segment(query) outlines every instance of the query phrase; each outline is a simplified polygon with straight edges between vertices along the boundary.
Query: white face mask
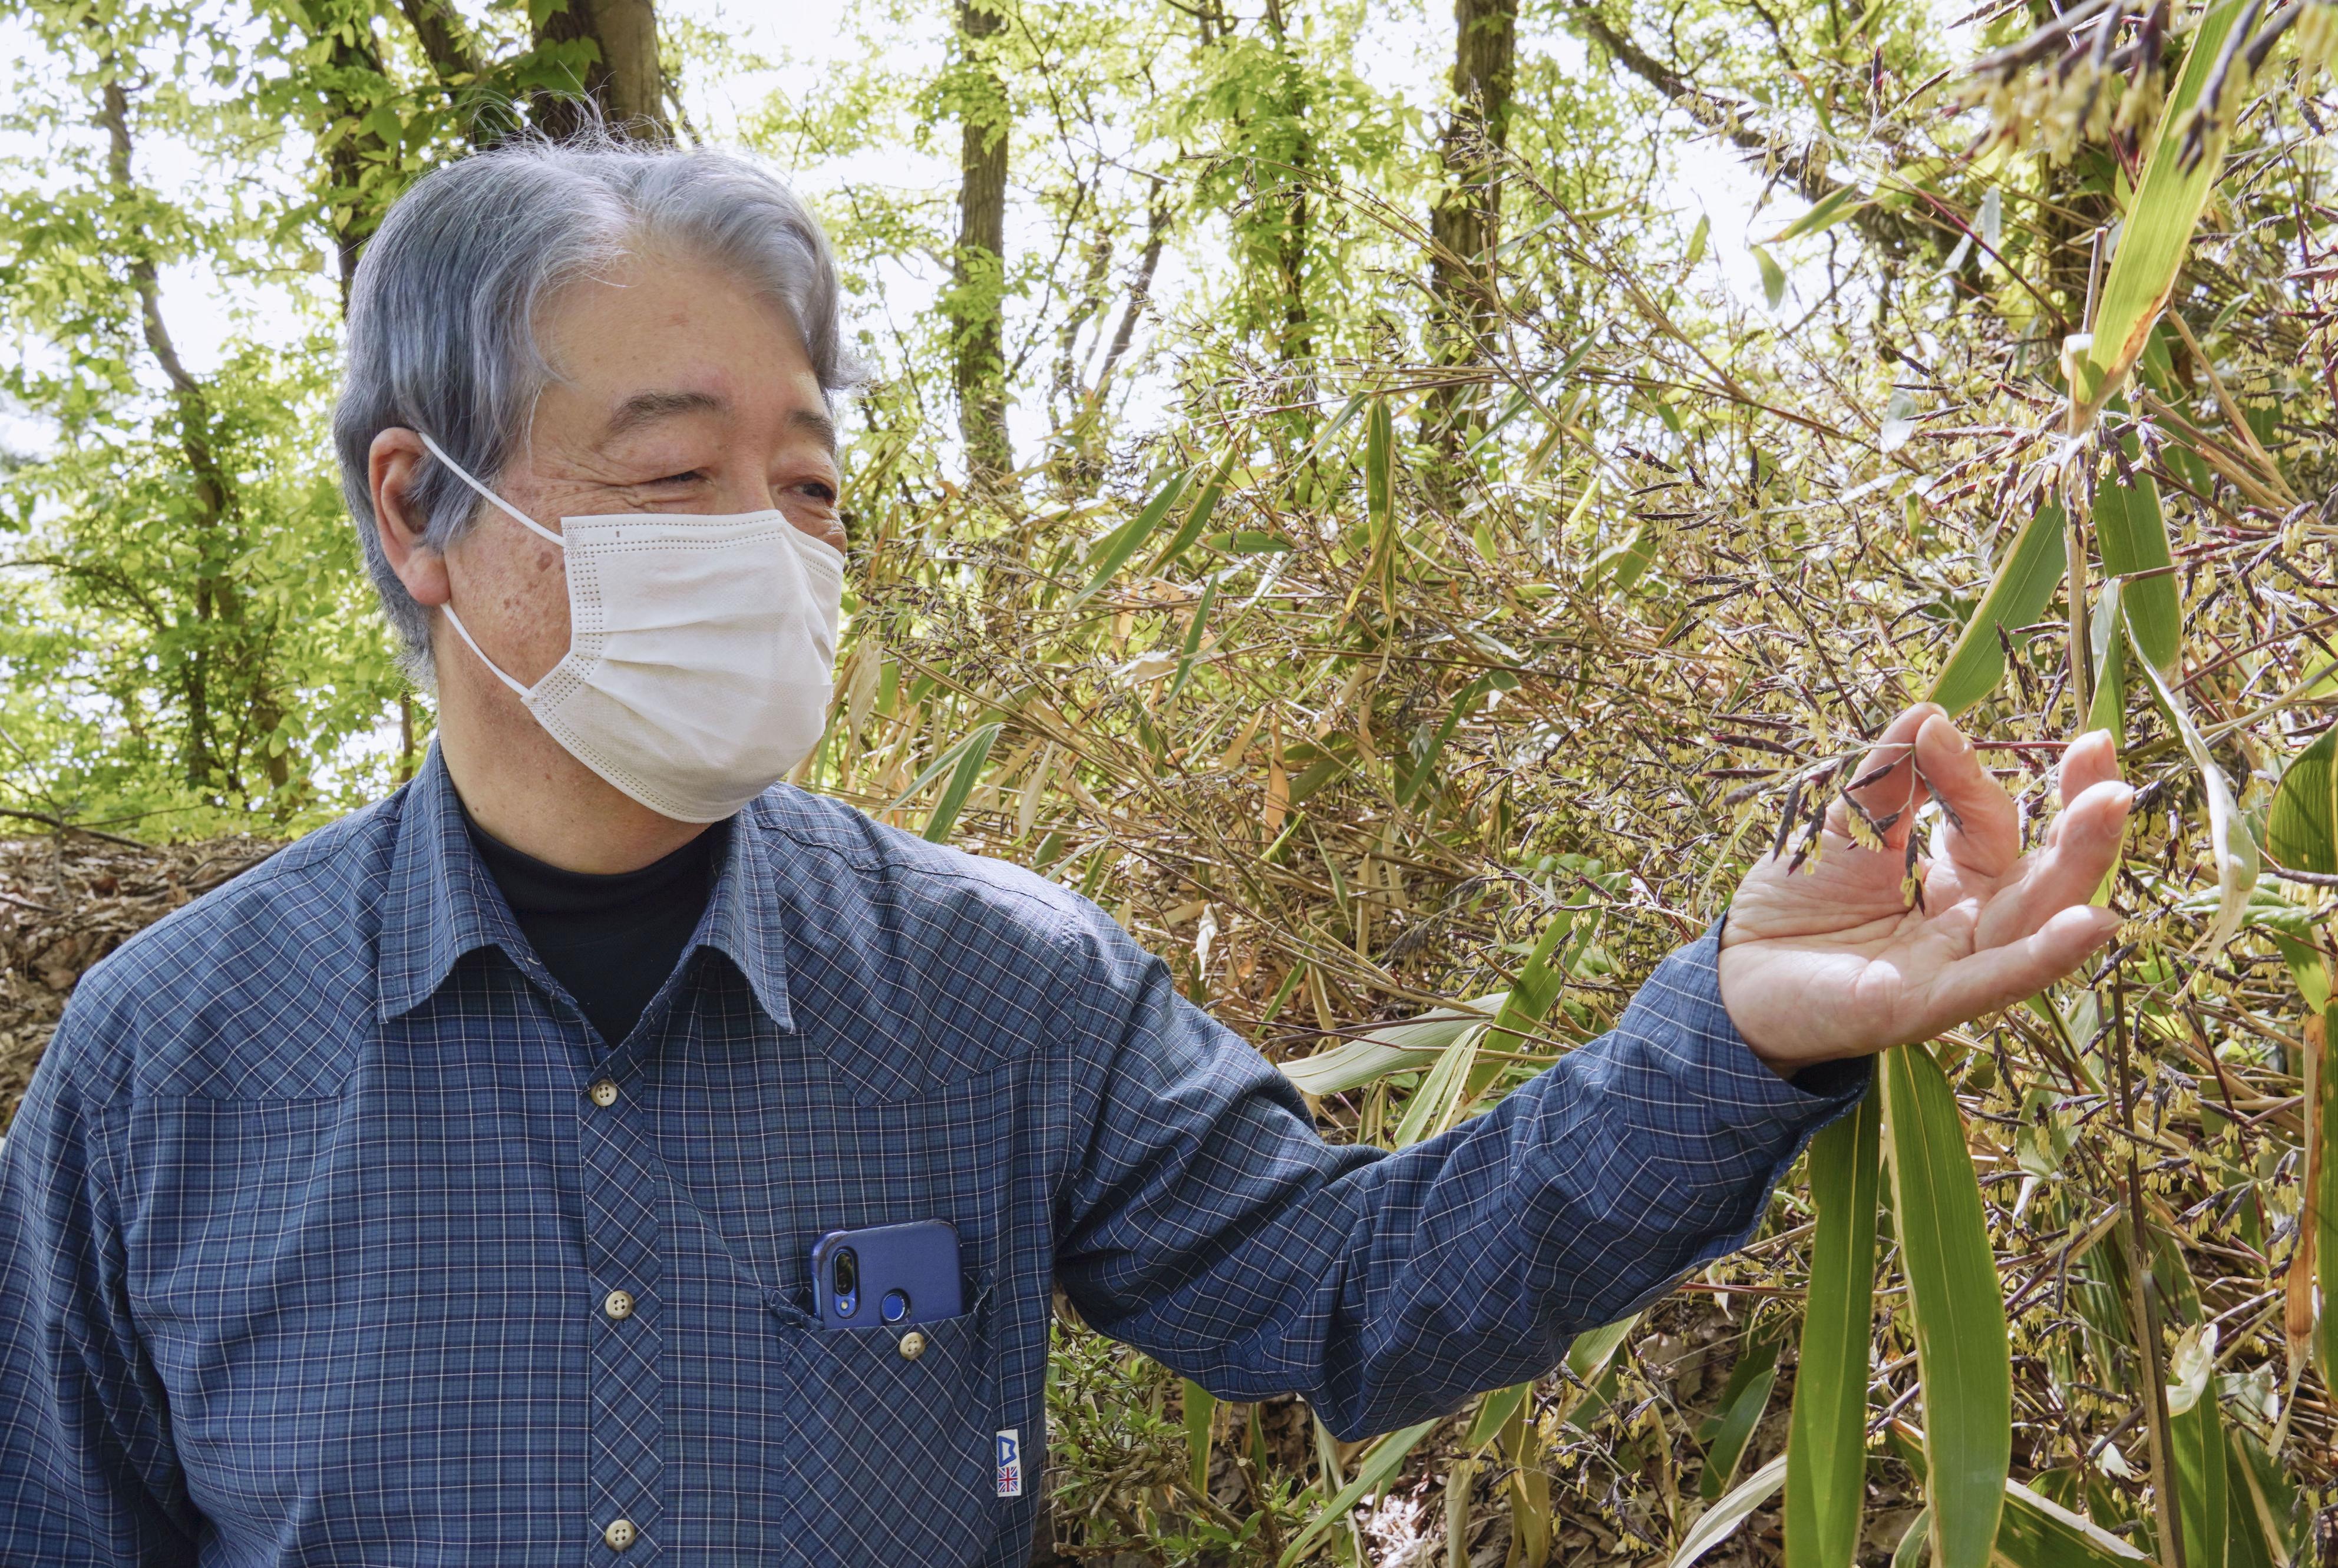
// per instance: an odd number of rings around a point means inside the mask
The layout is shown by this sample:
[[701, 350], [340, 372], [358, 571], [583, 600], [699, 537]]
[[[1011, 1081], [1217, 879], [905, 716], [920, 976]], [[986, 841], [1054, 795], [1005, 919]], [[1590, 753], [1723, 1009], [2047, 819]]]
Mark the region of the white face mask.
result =
[[679, 821], [712, 822], [731, 816], [808, 757], [824, 728], [840, 617], [843, 557], [833, 546], [796, 528], [777, 509], [741, 514], [639, 514], [564, 517], [560, 534], [543, 527], [466, 472], [424, 434], [428, 450], [486, 500], [564, 550], [571, 623], [571, 648], [533, 687], [521, 684], [488, 660], [449, 604], [444, 612], [467, 646], [525, 704], [545, 730], [595, 774], [637, 802]]

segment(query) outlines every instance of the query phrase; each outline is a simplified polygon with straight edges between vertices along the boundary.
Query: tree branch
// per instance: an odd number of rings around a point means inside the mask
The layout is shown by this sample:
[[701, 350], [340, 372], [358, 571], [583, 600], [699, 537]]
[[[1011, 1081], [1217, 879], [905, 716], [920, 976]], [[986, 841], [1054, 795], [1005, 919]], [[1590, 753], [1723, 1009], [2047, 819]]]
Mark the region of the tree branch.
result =
[[[1595, 5], [1572, 0], [1570, 13], [1580, 32], [1607, 52], [1612, 59], [1655, 89], [1699, 124], [1739, 150], [1781, 170], [1801, 197], [1813, 205], [1848, 188], [1826, 174], [1806, 152], [1743, 123], [1734, 103], [1701, 88], [1616, 27]], [[1893, 255], [1913, 255], [1924, 247], [1930, 236], [1928, 226], [1871, 204], [1860, 207], [1848, 220], [1869, 240]]]

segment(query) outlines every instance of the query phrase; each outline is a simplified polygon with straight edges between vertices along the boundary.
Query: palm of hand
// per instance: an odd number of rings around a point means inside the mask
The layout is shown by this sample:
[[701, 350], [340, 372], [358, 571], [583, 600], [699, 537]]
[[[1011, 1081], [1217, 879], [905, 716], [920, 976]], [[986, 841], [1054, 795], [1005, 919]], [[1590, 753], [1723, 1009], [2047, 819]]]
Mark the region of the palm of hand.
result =
[[[2116, 916], [2088, 903], [2114, 862], [2132, 792], [2119, 782], [2107, 734], [2088, 735], [2068, 748], [2062, 769], [2063, 811], [2040, 849], [2023, 857], [2015, 807], [1940, 708], [1922, 703], [1889, 726], [1862, 770], [1861, 803], [1879, 819], [1898, 813], [1879, 852], [1852, 841], [1842, 801], [1832, 804], [1815, 865], [1793, 872], [1778, 858], [1764, 858], [1740, 885], [1724, 930], [1720, 975], [1724, 1004], [1756, 1053], [1783, 1071], [1920, 1040], [2027, 995], [2070, 971], [2117, 928]], [[1928, 783], [1951, 819], [1936, 835], [1918, 909], [1903, 899], [1904, 846]]]

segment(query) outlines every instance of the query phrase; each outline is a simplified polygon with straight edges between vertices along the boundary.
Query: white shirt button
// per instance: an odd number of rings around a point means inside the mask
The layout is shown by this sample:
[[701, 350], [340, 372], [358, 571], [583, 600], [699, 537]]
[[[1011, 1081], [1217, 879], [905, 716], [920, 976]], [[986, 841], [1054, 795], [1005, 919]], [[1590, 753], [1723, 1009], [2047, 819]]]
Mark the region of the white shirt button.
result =
[[624, 1552], [638, 1539], [638, 1532], [630, 1520], [621, 1517], [609, 1524], [603, 1533], [604, 1543], [614, 1551]]
[[618, 1086], [613, 1080], [603, 1078], [593, 1083], [588, 1089], [588, 1096], [594, 1105], [604, 1108], [614, 1105], [619, 1097]]
[[612, 1289], [604, 1298], [603, 1305], [605, 1313], [611, 1319], [623, 1320], [632, 1316], [635, 1305], [634, 1298], [624, 1289]]

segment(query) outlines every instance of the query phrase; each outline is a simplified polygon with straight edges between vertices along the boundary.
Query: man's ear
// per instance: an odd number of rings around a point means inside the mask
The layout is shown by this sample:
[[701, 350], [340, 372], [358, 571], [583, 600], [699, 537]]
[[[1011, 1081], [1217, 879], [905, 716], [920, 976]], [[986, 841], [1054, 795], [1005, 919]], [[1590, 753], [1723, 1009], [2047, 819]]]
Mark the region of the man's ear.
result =
[[427, 454], [418, 435], [409, 428], [392, 426], [377, 433], [368, 450], [368, 480], [378, 535], [390, 567], [416, 603], [430, 608], [447, 603], [451, 596], [448, 575], [443, 556], [425, 542], [428, 519], [413, 499], [412, 490]]

